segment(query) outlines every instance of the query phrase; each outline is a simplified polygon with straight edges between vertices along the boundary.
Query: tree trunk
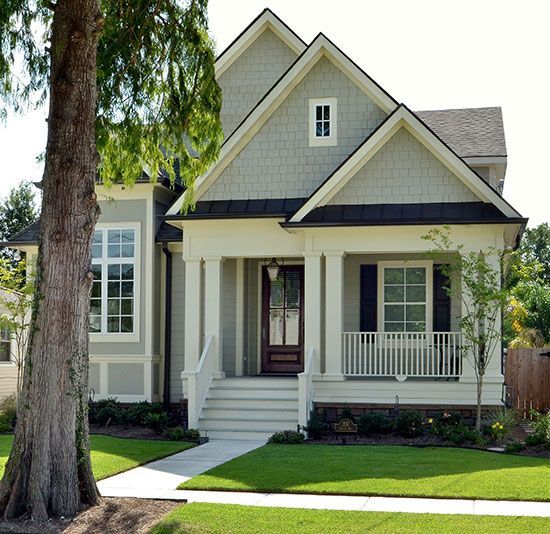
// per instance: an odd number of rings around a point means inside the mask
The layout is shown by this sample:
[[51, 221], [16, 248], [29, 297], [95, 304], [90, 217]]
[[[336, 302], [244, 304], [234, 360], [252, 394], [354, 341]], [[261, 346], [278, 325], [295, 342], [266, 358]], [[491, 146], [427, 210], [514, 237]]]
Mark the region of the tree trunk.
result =
[[37, 267], [37, 288], [13, 446], [0, 489], [0, 507], [5, 518], [14, 518], [29, 514], [33, 520], [42, 521], [51, 516], [71, 517], [77, 513], [83, 504], [96, 504], [99, 496], [92, 473], [90, 461], [87, 413], [89, 295], [92, 279], [89, 267], [91, 238], [99, 212], [94, 191], [98, 159], [95, 140], [97, 42], [103, 20], [100, 15], [99, 0], [58, 0], [54, 8], [51, 39], [50, 92], [48, 135], [43, 183], [43, 196]]
[[476, 419], [476, 429], [479, 433], [481, 430], [481, 413], [482, 401], [483, 379], [483, 374], [478, 372], [477, 381], [477, 396]]

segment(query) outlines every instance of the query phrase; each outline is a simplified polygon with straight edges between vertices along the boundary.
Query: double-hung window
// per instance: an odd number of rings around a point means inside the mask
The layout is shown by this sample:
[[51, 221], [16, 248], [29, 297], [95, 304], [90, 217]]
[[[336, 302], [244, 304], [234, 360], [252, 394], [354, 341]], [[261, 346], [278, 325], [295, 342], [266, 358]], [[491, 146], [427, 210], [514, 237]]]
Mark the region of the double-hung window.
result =
[[379, 301], [381, 303], [381, 327], [384, 332], [423, 332], [430, 331], [432, 307], [431, 302], [432, 286], [432, 269], [426, 264], [429, 262], [417, 263], [389, 263], [380, 265], [379, 289], [381, 293]]
[[11, 362], [11, 333], [9, 327], [3, 325], [0, 329], [0, 362]]
[[333, 146], [337, 144], [337, 98], [318, 98], [310, 99], [309, 104], [309, 119], [310, 123], [309, 130], [309, 146]]
[[133, 227], [97, 228], [94, 233], [92, 245], [92, 263], [93, 283], [90, 307], [90, 334], [121, 334], [126, 336], [137, 332], [136, 315], [136, 293], [137, 283], [136, 274], [138, 241], [137, 228]]

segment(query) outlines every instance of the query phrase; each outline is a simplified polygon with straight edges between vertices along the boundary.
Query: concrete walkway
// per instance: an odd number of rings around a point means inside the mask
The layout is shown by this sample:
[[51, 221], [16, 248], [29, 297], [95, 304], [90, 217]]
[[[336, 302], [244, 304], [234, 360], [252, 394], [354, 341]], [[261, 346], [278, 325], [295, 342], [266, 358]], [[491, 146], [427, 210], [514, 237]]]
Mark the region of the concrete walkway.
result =
[[455, 499], [372, 497], [329, 495], [292, 494], [239, 492], [180, 490], [175, 489], [179, 484], [216, 466], [264, 445], [265, 441], [240, 441], [216, 440], [203, 445], [142, 466], [97, 482], [102, 496], [113, 497], [126, 497], [179, 500], [183, 501], [225, 504], [234, 504], [265, 507], [319, 509], [389, 512], [512, 516], [527, 516], [550, 517], [550, 503], [540, 502], [498, 501]]
[[264, 445], [266, 441], [236, 441], [216, 440], [144, 465], [105, 479], [98, 482], [98, 488], [103, 496], [163, 498], [158, 496], [176, 489], [179, 484], [210, 469], [248, 452]]

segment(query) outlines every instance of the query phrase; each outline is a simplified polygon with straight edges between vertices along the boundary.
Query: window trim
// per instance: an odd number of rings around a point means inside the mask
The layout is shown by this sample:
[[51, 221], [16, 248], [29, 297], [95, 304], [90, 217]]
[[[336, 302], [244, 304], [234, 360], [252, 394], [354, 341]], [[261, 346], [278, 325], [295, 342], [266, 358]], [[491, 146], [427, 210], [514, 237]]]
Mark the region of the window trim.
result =
[[[337, 145], [337, 97], [325, 97], [323, 98], [313, 98], [309, 99], [309, 146], [312, 147], [333, 146]], [[326, 137], [316, 137], [316, 106], [326, 106], [328, 105], [330, 110], [329, 115], [330, 135]]]
[[9, 335], [9, 339], [8, 340], [4, 340], [2, 336], [2, 333], [0, 331], [0, 343], [4, 343], [9, 344], [9, 360], [0, 360], [0, 366], [4, 366], [9, 365], [11, 366], [15, 364], [13, 353], [12, 348], [13, 350], [13, 342], [14, 344], [13, 336], [9, 328], [8, 329]]
[[377, 278], [377, 326], [378, 332], [385, 332], [384, 272], [386, 268], [398, 267], [402, 268], [409, 267], [424, 267], [426, 271], [426, 328], [425, 332], [431, 332], [433, 327], [433, 260], [397, 260], [395, 261], [381, 261], [377, 262], [378, 267]]
[[[141, 293], [140, 289], [141, 269], [141, 223], [137, 222], [117, 222], [115, 223], [97, 223], [95, 229], [98, 230], [134, 230], [135, 239], [134, 260], [134, 332], [130, 333], [117, 332], [89, 332], [89, 338], [90, 343], [103, 342], [111, 342], [134, 343], [140, 342], [141, 318]], [[108, 262], [108, 258], [102, 257], [100, 263], [102, 266]], [[120, 263], [124, 263], [124, 258], [120, 258]]]

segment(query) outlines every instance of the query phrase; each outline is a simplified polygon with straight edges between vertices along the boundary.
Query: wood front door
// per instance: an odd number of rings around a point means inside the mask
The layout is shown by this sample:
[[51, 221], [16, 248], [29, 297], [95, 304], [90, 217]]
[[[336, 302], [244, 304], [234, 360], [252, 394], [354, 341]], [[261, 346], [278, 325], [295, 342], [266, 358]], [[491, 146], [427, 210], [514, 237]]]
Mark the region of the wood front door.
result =
[[303, 285], [304, 273], [303, 266], [281, 266], [277, 280], [271, 282], [265, 266], [262, 270], [262, 323], [261, 327], [262, 349], [262, 373], [296, 374], [302, 372], [304, 367], [303, 360]]

